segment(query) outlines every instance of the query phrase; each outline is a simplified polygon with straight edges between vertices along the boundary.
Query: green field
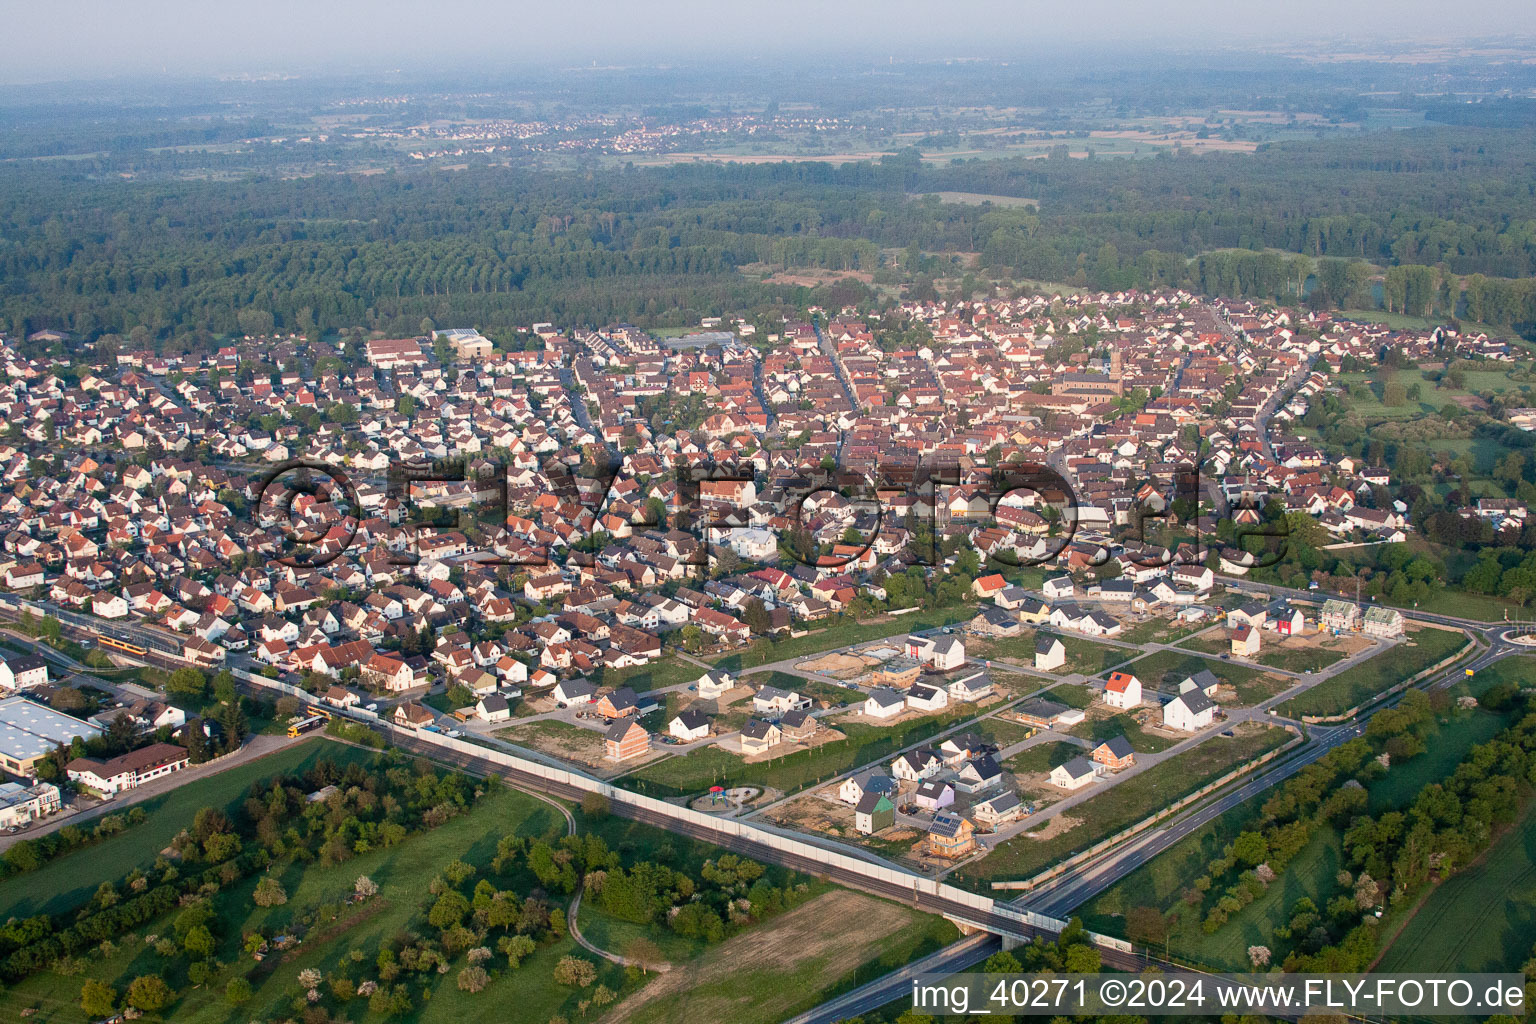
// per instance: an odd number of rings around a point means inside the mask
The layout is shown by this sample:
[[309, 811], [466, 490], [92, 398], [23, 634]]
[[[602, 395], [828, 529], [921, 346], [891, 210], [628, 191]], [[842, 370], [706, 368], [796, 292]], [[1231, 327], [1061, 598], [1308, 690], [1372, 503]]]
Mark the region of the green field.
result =
[[974, 706], [962, 705], [940, 714], [885, 727], [853, 722], [830, 724], [847, 738], [789, 752], [771, 760], [748, 764], [738, 755], [713, 746], [649, 764], [617, 781], [626, 788], [664, 797], [698, 793], [715, 784], [726, 785], [757, 784], [792, 793], [893, 753], [976, 714]]
[[0, 905], [8, 916], [26, 916], [42, 912], [58, 912], [84, 899], [104, 881], [116, 880], [135, 866], [148, 866], [182, 829], [190, 826], [197, 811], [206, 806], [235, 809], [251, 785], [260, 780], [287, 773], [304, 771], [326, 757], [342, 765], [371, 760], [373, 754], [345, 744], [317, 738], [291, 746], [272, 754], [182, 786], [136, 805], [147, 811], [148, 820], [102, 842], [66, 854], [34, 871], [0, 881]]
[[1447, 972], [1456, 971], [1518, 971], [1530, 956], [1536, 939], [1536, 919], [1530, 911], [1536, 903], [1536, 814], [1527, 812], [1520, 822], [1503, 835], [1481, 858], [1428, 893], [1383, 955], [1377, 969], [1381, 971]]
[[1213, 737], [1186, 752], [1103, 790], [1065, 813], [1082, 822], [1046, 840], [1033, 838], [1026, 831], [1002, 844], [981, 860], [962, 866], [953, 877], [956, 882], [983, 892], [991, 892], [990, 881], [1009, 879], [1023, 879], [1076, 852], [1129, 827], [1234, 768], [1286, 742], [1290, 735], [1280, 728], [1266, 728], [1260, 731], [1244, 733], [1235, 738]]
[[1329, 678], [1276, 708], [1278, 713], [1294, 718], [1304, 715], [1324, 716], [1342, 713], [1453, 654], [1469, 643], [1460, 632], [1425, 627], [1409, 636], [1412, 645], [1401, 643]]
[[[1317, 672], [1343, 659], [1346, 655], [1341, 651], [1311, 645], [1301, 646], [1299, 642], [1287, 641], [1265, 631], [1259, 656], [1254, 660], [1265, 666], [1298, 673]], [[1179, 646], [1219, 656], [1230, 651], [1230, 642], [1223, 630], [1180, 641]]]

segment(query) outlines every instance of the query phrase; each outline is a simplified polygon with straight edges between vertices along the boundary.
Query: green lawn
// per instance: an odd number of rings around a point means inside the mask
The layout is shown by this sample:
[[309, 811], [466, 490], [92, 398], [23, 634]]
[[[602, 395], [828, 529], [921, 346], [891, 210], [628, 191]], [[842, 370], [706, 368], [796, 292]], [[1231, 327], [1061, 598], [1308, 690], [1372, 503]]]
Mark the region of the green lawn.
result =
[[1008, 759], [1003, 766], [1015, 774], [1024, 774], [1038, 772], [1048, 772], [1053, 768], [1085, 753], [1081, 747], [1064, 741], [1054, 740], [1038, 744]]
[[1096, 675], [1136, 657], [1139, 651], [1131, 649], [1098, 643], [1085, 638], [1067, 635], [1061, 635], [1066, 654], [1066, 660], [1062, 672]]
[[1447, 630], [1424, 628], [1410, 635], [1410, 642], [1397, 645], [1333, 676], [1279, 706], [1276, 711], [1289, 717], [1305, 715], [1324, 716], [1342, 713], [1453, 654], [1469, 643], [1462, 633]]
[[42, 912], [58, 912], [79, 902], [106, 880], [116, 880], [135, 866], [148, 866], [182, 829], [190, 826], [197, 810], [209, 806], [232, 810], [241, 802], [252, 783], [275, 776], [305, 770], [326, 757], [341, 765], [370, 762], [373, 753], [318, 737], [188, 784], [138, 804], [148, 815], [147, 821], [107, 840], [60, 856], [37, 870], [0, 880], [0, 905], [7, 914], [22, 917]]
[[1042, 699], [1052, 700], [1076, 709], [1086, 709], [1092, 704], [1097, 695], [1094, 690], [1083, 684], [1066, 683], [1055, 686], [1041, 694]]
[[678, 684], [693, 682], [705, 673], [704, 669], [675, 656], [665, 656], [649, 664], [620, 670], [600, 669], [588, 676], [595, 685], [616, 687], [628, 685], [639, 694]]
[[1216, 736], [1180, 755], [1103, 790], [1065, 813], [1081, 823], [1048, 839], [1035, 839], [1027, 831], [1002, 844], [983, 859], [961, 867], [953, 877], [957, 882], [983, 892], [991, 892], [990, 881], [1027, 878], [1054, 863], [1132, 825], [1251, 759], [1286, 742], [1290, 735], [1280, 728], [1267, 728], [1230, 738]]
[[1382, 956], [1378, 969], [1385, 972], [1519, 971], [1536, 942], [1536, 919], [1530, 911], [1536, 903], [1536, 815], [1529, 812], [1477, 861], [1430, 892]]
[[1131, 744], [1133, 750], [1139, 753], [1156, 753], [1171, 747], [1178, 741], [1172, 738], [1155, 734], [1143, 729], [1132, 714], [1117, 714], [1107, 718], [1090, 718], [1068, 730], [1070, 734], [1089, 740], [1096, 744], [1123, 734]]
[[961, 705], [939, 714], [891, 726], [875, 726], [857, 722], [832, 723], [833, 727], [845, 733], [845, 738], [807, 749], [792, 750], [779, 758], [748, 764], [739, 756], [714, 746], [649, 764], [617, 781], [620, 785], [656, 796], [674, 796], [700, 792], [712, 785], [759, 784], [792, 793], [891, 754], [976, 714], [975, 706]]

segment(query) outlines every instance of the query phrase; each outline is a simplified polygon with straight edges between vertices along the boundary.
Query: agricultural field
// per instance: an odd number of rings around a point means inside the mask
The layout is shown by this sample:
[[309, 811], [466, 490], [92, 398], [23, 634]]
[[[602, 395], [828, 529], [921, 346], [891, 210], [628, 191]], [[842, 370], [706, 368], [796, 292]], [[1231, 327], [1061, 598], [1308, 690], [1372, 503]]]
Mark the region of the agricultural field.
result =
[[1515, 969], [1529, 958], [1536, 939], [1536, 922], [1529, 911], [1536, 898], [1536, 813], [1529, 812], [1474, 863], [1428, 892], [1382, 955], [1376, 969], [1382, 971], [1448, 972], [1459, 971], [1504, 971]]
[[1277, 713], [1291, 717], [1306, 715], [1323, 716], [1340, 714], [1454, 654], [1470, 643], [1461, 632], [1424, 627], [1408, 633], [1408, 642], [1400, 643], [1327, 679], [1275, 708]]
[[1026, 831], [1000, 845], [983, 859], [962, 866], [951, 879], [981, 892], [991, 892], [990, 881], [1009, 879], [1023, 879], [1142, 820], [1180, 798], [1290, 739], [1290, 734], [1280, 728], [1253, 726], [1239, 729], [1235, 738], [1216, 736], [1179, 755], [1106, 788], [1059, 817], [1072, 817], [1075, 823], [1063, 829], [1054, 818], [1043, 831], [1049, 838], [1036, 838]]

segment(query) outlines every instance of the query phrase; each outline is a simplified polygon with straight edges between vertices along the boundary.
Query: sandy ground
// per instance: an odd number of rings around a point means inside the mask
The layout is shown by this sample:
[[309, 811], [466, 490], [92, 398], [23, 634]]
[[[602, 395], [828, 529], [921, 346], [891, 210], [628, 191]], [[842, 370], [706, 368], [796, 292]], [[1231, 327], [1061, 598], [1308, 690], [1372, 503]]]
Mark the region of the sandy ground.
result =
[[605, 1024], [627, 1024], [649, 1003], [682, 993], [692, 993], [671, 1019], [692, 1022], [725, 1022], [739, 1017], [748, 997], [732, 997], [721, 990], [721, 983], [744, 972], [770, 971], [786, 980], [782, 986], [754, 986], [753, 1017], [778, 1019], [788, 1014], [805, 992], [822, 988], [852, 971], [870, 955], [867, 947], [905, 926], [909, 915], [902, 907], [843, 889], [821, 896], [757, 928], [730, 939], [691, 962], [658, 977], [603, 1018]]

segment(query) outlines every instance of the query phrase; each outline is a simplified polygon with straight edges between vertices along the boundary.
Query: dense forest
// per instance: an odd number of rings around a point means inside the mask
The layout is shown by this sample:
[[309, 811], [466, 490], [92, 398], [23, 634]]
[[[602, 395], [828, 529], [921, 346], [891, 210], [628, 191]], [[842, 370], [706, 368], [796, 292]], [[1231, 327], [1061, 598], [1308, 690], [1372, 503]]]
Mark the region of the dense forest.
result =
[[[105, 179], [76, 164], [11, 164], [0, 174], [0, 321], [16, 332], [54, 326], [91, 337], [106, 332], [195, 345], [235, 330], [240, 310], [270, 311], [279, 326], [312, 332], [357, 325], [412, 332], [423, 316], [497, 331], [538, 319], [593, 325], [626, 318], [665, 326], [709, 314], [807, 302], [804, 288], [760, 282], [737, 269], [748, 264], [878, 272], [904, 282], [922, 253], [977, 253], [985, 275], [1116, 288], [1180, 285], [1212, 293], [1349, 305], [1376, 304], [1408, 313], [1456, 315], [1522, 329], [1536, 321], [1536, 148], [1530, 131], [1435, 127], [1328, 142], [1275, 144], [1252, 154], [1175, 155], [1143, 160], [1070, 159], [1062, 149], [1044, 160], [975, 160], [934, 167], [913, 150], [858, 164], [699, 165], [564, 174], [500, 168], [190, 182]], [[1036, 198], [1040, 209], [950, 204], [915, 195], [940, 189]]]

